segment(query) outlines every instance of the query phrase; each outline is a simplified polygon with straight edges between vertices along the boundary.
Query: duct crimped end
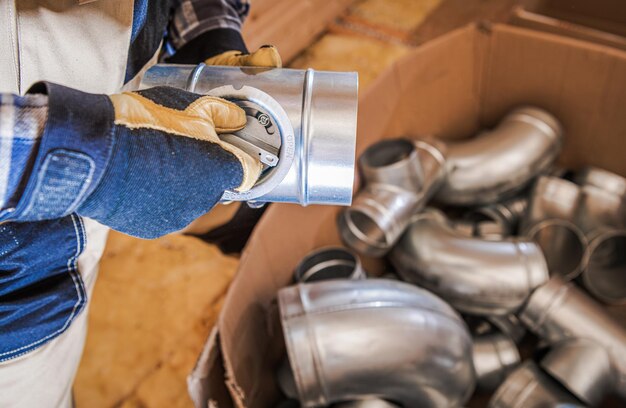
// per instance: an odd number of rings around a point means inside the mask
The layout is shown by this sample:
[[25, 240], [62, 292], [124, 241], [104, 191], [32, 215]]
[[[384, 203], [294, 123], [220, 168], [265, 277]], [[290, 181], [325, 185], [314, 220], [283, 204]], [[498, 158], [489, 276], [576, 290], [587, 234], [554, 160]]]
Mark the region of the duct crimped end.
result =
[[547, 111], [539, 108], [528, 106], [525, 106], [514, 109], [504, 120], [515, 120], [528, 121], [537, 127], [542, 129], [546, 136], [550, 137], [560, 144], [562, 143], [563, 135], [563, 128], [559, 120], [553, 115]]

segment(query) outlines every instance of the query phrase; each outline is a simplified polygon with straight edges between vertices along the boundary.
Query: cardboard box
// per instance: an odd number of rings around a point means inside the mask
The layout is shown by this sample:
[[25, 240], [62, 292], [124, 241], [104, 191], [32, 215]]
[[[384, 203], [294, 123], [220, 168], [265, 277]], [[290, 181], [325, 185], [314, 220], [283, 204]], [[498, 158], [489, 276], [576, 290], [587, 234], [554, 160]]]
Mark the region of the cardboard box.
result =
[[626, 50], [626, 3], [622, 0], [598, 0], [594, 1], [582, 0], [526, 0], [524, 6], [519, 6], [514, 10], [510, 20], [512, 24], [533, 29], [598, 43]]
[[[445, 139], [458, 139], [472, 136], [481, 128], [493, 126], [505, 114], [517, 105], [529, 104], [544, 108], [556, 115], [566, 127], [565, 144], [560, 164], [575, 169], [584, 164], [593, 164], [626, 176], [626, 53], [612, 48], [548, 34], [502, 25], [472, 25], [451, 33], [415, 50], [388, 69], [361, 97], [359, 114], [357, 154], [377, 139], [409, 135], [433, 135]], [[269, 317], [276, 308], [275, 297], [278, 289], [289, 283], [293, 268], [305, 254], [316, 247], [339, 243], [334, 220], [340, 208], [319, 206], [304, 208], [293, 205], [274, 205], [264, 216], [254, 233], [242, 257], [238, 274], [231, 287], [217, 326], [194, 372], [189, 378], [192, 394], [198, 406], [206, 406], [209, 400], [221, 408], [233, 406], [256, 408], [274, 407], [280, 394], [273, 377], [282, 352], [282, 335], [278, 327]], [[626, 316], [626, 309], [618, 309], [616, 313]]]

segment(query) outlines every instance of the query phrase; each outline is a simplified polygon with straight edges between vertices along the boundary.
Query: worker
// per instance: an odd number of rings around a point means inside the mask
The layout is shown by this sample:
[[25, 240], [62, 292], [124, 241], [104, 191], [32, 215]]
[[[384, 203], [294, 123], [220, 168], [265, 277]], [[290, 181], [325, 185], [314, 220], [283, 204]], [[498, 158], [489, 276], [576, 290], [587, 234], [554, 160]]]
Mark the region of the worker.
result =
[[86, 312], [109, 228], [141, 238], [155, 238], [180, 229], [212, 208], [227, 189], [246, 191], [257, 181], [261, 168], [259, 161], [236, 147], [220, 140], [217, 134], [242, 129], [246, 122], [244, 111], [229, 101], [166, 87], [135, 91], [144, 71], [162, 56], [175, 63], [281, 67], [280, 56], [274, 47], [263, 47], [249, 54], [239, 31], [250, 6], [243, 0], [0, 0], [0, 239], [0, 407], [72, 407], [71, 389], [86, 337]]

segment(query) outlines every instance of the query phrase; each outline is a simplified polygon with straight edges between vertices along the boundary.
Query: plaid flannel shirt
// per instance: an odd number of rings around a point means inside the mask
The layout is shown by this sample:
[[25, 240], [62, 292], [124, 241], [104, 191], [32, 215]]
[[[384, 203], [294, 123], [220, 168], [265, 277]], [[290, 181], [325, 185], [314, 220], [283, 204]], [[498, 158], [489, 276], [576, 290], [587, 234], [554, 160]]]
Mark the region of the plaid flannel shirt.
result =
[[[32, 167], [45, 125], [48, 111], [47, 103], [48, 99], [45, 95], [31, 95], [19, 96], [8, 94], [0, 94], [0, 220], [12, 211], [12, 205], [19, 200], [21, 183]], [[217, 29], [229, 29], [240, 31], [241, 25], [249, 10], [249, 0], [182, 0], [175, 2], [172, 17], [167, 28], [167, 44], [174, 52], [204, 33]], [[132, 37], [136, 36], [136, 28], [143, 24], [148, 7], [148, 0], [135, 0], [133, 31]]]

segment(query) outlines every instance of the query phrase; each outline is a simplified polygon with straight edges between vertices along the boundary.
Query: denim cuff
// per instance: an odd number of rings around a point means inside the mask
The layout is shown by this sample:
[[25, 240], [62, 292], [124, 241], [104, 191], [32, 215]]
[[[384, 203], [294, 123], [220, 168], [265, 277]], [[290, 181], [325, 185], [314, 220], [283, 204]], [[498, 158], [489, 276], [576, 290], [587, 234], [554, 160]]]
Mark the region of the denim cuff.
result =
[[114, 135], [114, 110], [110, 99], [105, 95], [90, 94], [48, 82], [40, 82], [33, 86], [27, 93], [43, 93], [48, 95], [48, 118], [33, 169], [30, 174], [24, 191], [17, 206], [0, 219], [19, 221], [36, 221], [58, 218], [71, 214], [93, 191], [102, 177], [111, 155]]

